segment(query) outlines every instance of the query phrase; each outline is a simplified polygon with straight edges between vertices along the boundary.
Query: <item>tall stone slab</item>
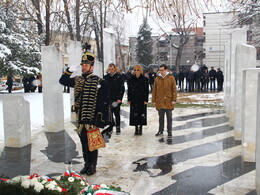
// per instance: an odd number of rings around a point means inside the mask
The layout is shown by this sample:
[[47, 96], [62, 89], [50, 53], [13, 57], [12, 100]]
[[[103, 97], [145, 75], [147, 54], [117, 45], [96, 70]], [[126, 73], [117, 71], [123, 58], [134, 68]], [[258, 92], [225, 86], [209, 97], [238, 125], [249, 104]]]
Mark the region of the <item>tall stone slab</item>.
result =
[[235, 97], [233, 100], [235, 108], [234, 115], [234, 123], [235, 139], [240, 140], [241, 140], [242, 126], [242, 91], [243, 75], [242, 73], [243, 69], [250, 68], [255, 68], [256, 66], [256, 51], [255, 47], [251, 46], [252, 45], [242, 44], [238, 43], [236, 47], [235, 61], [236, 61], [234, 75], [236, 79], [235, 78], [234, 89]]
[[257, 106], [256, 108], [258, 96], [257, 95], [257, 90], [258, 73], [260, 73], [260, 68], [249, 68], [251, 69], [247, 69], [243, 70], [242, 94], [242, 114], [241, 119], [242, 125], [241, 130], [242, 128], [242, 156], [244, 161], [249, 162], [255, 162], [256, 137], [256, 126], [257, 120], [256, 116], [257, 112]]
[[[256, 190], [257, 194], [260, 194], [260, 102], [259, 98], [257, 100], [257, 106], [256, 104], [257, 109], [256, 120], [257, 121], [256, 126]], [[257, 89], [257, 97], [258, 97], [260, 97], [260, 74], [258, 74]]]
[[58, 132], [64, 130], [64, 120], [63, 97], [63, 86], [59, 84], [59, 79], [62, 73], [62, 55], [58, 48], [54, 46], [41, 46], [42, 56], [42, 69], [43, 91], [43, 95], [44, 117], [44, 131], [49, 132]]
[[104, 31], [103, 35], [104, 49], [104, 75], [107, 68], [110, 63], [115, 63], [115, 35], [113, 31], [111, 29], [105, 28]]
[[224, 78], [224, 107], [226, 112], [225, 112], [227, 117], [229, 117], [230, 111], [230, 105], [231, 87], [231, 70], [230, 57], [231, 59], [230, 52], [230, 41], [225, 44], [225, 49], [224, 54], [225, 52], [224, 61], [225, 59], [224, 73], [225, 71]]
[[30, 113], [30, 106], [28, 101], [25, 101], [24, 97], [20, 95], [13, 94], [11, 95], [4, 95], [3, 98], [3, 110], [4, 116], [3, 114], [4, 126], [4, 134], [5, 146], [8, 147], [18, 147], [20, 148], [30, 144], [31, 142], [31, 134]]
[[235, 73], [236, 67], [236, 59], [235, 54], [236, 50], [236, 46], [238, 43], [245, 44], [246, 44], [247, 38], [246, 40], [247, 34], [247, 30], [246, 28], [242, 28], [242, 29], [235, 30], [231, 33], [230, 50], [230, 74], [230, 103], [229, 118], [230, 126], [234, 127], [234, 122], [235, 106], [234, 101], [236, 97], [235, 90], [235, 85], [236, 77]]

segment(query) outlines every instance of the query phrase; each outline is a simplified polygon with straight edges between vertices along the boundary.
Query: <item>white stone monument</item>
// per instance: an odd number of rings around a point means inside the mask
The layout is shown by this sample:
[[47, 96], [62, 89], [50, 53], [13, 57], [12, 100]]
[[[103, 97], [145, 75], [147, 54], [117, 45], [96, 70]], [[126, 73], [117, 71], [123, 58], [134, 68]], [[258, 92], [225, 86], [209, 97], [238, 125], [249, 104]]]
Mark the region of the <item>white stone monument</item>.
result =
[[[234, 127], [234, 122], [235, 106], [234, 101], [236, 97], [235, 90], [235, 83], [236, 79], [237, 79], [235, 74], [236, 66], [235, 54], [236, 50], [236, 46], [238, 43], [245, 44], [246, 44], [247, 40], [247, 30], [246, 28], [242, 28], [234, 31], [231, 33], [230, 52], [230, 93], [230, 102], [229, 118], [230, 126]], [[240, 135], [236, 136], [235, 134], [235, 137], [240, 137]]]
[[[257, 109], [256, 120], [257, 124], [256, 122], [256, 190], [257, 194], [260, 194], [260, 102], [259, 98], [257, 100], [257, 106], [256, 104]], [[257, 89], [256, 87], [257, 93], [257, 97], [258, 97], [260, 97], [260, 74], [258, 74]]]
[[228, 118], [230, 114], [230, 104], [231, 86], [231, 74], [230, 69], [231, 71], [230, 56], [230, 41], [225, 44], [225, 56], [224, 58], [225, 62], [225, 66], [224, 73], [225, 71], [224, 78], [224, 104], [226, 115]]
[[256, 137], [256, 126], [257, 120], [256, 122], [257, 106], [256, 108], [257, 102], [257, 87], [258, 73], [260, 73], [260, 68], [249, 68], [251, 69], [247, 69], [243, 70], [242, 94], [242, 114], [241, 118], [242, 126], [242, 156], [244, 161], [249, 162], [255, 162]]
[[5, 147], [23, 147], [31, 143], [31, 134], [30, 113], [30, 106], [28, 101], [25, 101], [24, 97], [20, 95], [13, 94], [3, 95], [3, 110], [4, 116], [3, 114], [4, 126], [4, 133]]
[[234, 123], [235, 139], [240, 140], [241, 140], [242, 124], [242, 91], [243, 75], [242, 73], [243, 69], [250, 68], [255, 68], [256, 66], [256, 50], [253, 46], [245, 44], [240, 44], [238, 43], [236, 47], [235, 60], [236, 61], [235, 68], [234, 76], [235, 78], [234, 86], [231, 87], [234, 88], [235, 98], [231, 101], [234, 102], [234, 103], [235, 108], [234, 113]]
[[105, 28], [104, 31], [103, 35], [104, 51], [104, 75], [106, 74], [106, 70], [109, 64], [112, 63], [116, 63], [115, 60], [115, 35], [113, 31], [111, 29]]
[[54, 46], [41, 46], [42, 56], [42, 70], [43, 92], [43, 96], [44, 118], [44, 132], [58, 132], [64, 130], [64, 120], [63, 97], [63, 86], [59, 82], [62, 72], [62, 55], [58, 48]]

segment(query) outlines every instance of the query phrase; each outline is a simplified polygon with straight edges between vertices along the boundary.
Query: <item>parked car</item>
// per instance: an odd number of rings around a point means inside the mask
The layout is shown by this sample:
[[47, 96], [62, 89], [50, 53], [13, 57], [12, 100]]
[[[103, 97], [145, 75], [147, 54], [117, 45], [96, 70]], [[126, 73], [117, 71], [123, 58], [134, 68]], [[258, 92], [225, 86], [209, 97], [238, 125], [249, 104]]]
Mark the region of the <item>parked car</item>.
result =
[[[19, 90], [23, 88], [23, 85], [15, 81], [13, 83], [12, 90]], [[7, 90], [8, 86], [6, 83], [7, 82], [5, 79], [4, 81], [0, 81], [0, 91]]]

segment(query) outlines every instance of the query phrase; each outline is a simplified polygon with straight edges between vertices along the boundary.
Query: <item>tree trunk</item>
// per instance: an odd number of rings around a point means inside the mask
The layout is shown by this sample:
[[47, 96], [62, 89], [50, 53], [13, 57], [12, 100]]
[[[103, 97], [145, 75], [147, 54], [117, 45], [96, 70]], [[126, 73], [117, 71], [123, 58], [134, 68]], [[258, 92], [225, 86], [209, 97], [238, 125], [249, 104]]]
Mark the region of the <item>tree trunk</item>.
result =
[[46, 0], [46, 33], [45, 44], [47, 47], [50, 43], [50, 0]]
[[80, 4], [80, 0], [76, 0], [76, 39], [77, 41], [81, 41], [80, 32], [80, 18], [79, 14]]
[[37, 22], [38, 34], [39, 35], [43, 33], [43, 26], [41, 16], [40, 4], [39, 0], [31, 0], [34, 7], [35, 7], [36, 11]]

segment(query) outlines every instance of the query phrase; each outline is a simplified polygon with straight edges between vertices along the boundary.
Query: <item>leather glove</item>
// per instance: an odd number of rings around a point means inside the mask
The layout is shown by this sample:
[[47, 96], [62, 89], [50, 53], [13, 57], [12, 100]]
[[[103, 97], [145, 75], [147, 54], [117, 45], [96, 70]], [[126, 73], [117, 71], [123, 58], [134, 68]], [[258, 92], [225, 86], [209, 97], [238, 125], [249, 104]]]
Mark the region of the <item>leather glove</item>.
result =
[[74, 64], [70, 66], [68, 70], [71, 72], [73, 72], [77, 70], [78, 65]]

